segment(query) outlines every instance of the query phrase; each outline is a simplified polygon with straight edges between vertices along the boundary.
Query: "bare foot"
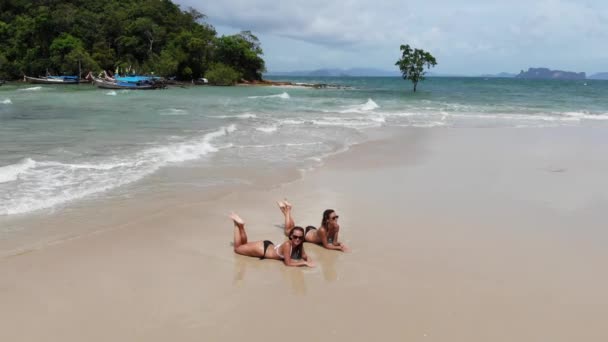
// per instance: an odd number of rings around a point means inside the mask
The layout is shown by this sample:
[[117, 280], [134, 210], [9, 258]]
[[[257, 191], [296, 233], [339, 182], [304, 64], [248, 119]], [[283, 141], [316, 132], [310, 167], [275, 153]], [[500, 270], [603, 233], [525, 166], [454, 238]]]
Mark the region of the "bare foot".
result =
[[287, 199], [284, 199], [283, 203], [287, 209], [291, 209], [292, 208], [292, 204], [287, 201]]
[[241, 228], [245, 227], [244, 226], [244, 222], [243, 219], [239, 217], [236, 213], [232, 212], [229, 216], [229, 218], [231, 218], [233, 220], [234, 224]]
[[285, 212], [286, 206], [284, 202], [280, 201], [277, 201], [277, 204], [280, 209], [284, 214]]

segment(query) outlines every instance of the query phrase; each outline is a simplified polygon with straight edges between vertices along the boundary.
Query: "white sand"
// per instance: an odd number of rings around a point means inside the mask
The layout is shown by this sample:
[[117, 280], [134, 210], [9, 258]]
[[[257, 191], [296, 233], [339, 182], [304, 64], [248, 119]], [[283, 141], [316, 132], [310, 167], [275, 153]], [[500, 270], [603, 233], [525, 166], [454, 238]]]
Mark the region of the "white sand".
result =
[[[359, 146], [328, 161], [325, 167], [306, 175], [303, 180], [268, 190], [238, 188], [230, 195], [208, 201], [174, 193], [152, 199], [142, 198], [97, 208], [82, 208], [45, 218], [58, 230], [77, 232], [75, 225], [98, 227], [101, 231], [54, 244], [48, 234], [34, 250], [0, 258], [0, 341], [232, 341], [242, 338], [252, 342], [287, 339], [291, 341], [370, 340], [405, 341], [607, 341], [608, 287], [605, 211], [608, 206], [607, 130], [573, 129], [406, 129], [390, 140], [381, 140]], [[315, 269], [289, 268], [276, 261], [235, 256], [231, 249], [232, 227], [225, 215], [233, 209], [246, 219], [250, 240], [267, 239], [282, 241], [282, 217], [274, 202], [285, 195], [294, 203], [295, 223], [319, 225], [322, 210], [333, 207], [340, 214], [341, 239], [351, 246], [352, 253], [342, 254], [306, 244], [307, 251], [319, 264]], [[4, 251], [19, 250], [16, 241], [3, 241]], [[42, 226], [43, 218], [31, 219], [31, 226]]]

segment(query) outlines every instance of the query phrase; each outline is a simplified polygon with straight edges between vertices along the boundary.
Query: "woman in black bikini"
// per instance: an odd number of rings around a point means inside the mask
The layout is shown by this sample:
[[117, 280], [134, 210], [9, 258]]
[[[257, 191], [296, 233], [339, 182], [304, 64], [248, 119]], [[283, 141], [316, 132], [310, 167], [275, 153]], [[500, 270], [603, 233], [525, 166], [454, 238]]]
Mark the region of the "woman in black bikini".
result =
[[[328, 209], [323, 212], [322, 222], [318, 229], [313, 226], [307, 226], [305, 232], [305, 242], [315, 243], [322, 246], [327, 249], [335, 250], [339, 250], [344, 252], [348, 251], [348, 247], [344, 244], [338, 241], [338, 238], [340, 227], [337, 221], [339, 217], [333, 209]], [[295, 223], [291, 212], [292, 208], [291, 204], [285, 200], [277, 202], [277, 203], [285, 218], [285, 234], [288, 236], [295, 227]]]
[[276, 246], [269, 240], [248, 242], [243, 220], [236, 214], [232, 213], [229, 217], [234, 221], [234, 249], [235, 253], [252, 257], [257, 257], [261, 259], [269, 259], [282, 260], [286, 266], [303, 266], [314, 267], [314, 263], [306, 254], [303, 247], [304, 237], [304, 229], [300, 227], [293, 227], [289, 235], [290, 239]]

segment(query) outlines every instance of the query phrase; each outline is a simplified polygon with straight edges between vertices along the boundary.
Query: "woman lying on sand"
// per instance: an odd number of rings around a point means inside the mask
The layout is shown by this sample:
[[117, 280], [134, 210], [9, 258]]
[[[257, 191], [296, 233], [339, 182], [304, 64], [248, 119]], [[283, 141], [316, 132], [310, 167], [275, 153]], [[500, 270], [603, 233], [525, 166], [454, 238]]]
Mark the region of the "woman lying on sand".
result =
[[[305, 241], [321, 245], [326, 249], [339, 250], [344, 252], [348, 251], [348, 247], [344, 244], [339, 242], [338, 238], [340, 227], [337, 221], [339, 217], [333, 209], [328, 209], [323, 212], [322, 222], [318, 229], [313, 226], [307, 226], [305, 232]], [[277, 202], [277, 203], [285, 218], [285, 234], [288, 236], [295, 227], [295, 223], [291, 212], [292, 208], [291, 204], [285, 200]]]
[[[229, 217], [234, 221], [234, 249], [235, 253], [247, 256], [256, 257], [263, 259], [270, 259], [283, 260], [284, 264], [288, 266], [303, 266], [314, 267], [314, 263], [306, 254], [303, 247], [304, 237], [304, 229], [300, 227], [293, 227], [288, 235], [288, 240], [276, 246], [269, 240], [248, 242], [243, 220], [236, 214], [232, 213]], [[273, 248], [268, 247], [273, 246]]]

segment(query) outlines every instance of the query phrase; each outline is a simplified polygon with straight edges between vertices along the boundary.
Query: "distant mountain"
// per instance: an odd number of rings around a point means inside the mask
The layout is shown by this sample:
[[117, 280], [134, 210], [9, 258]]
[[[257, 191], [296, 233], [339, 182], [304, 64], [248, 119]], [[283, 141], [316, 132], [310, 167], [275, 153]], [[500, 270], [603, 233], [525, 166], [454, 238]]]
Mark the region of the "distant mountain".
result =
[[321, 69], [305, 71], [282, 71], [269, 72], [264, 75], [269, 76], [306, 76], [329, 77], [364, 77], [385, 76], [383, 77], [392, 76], [400, 76], [399, 71], [392, 71], [370, 68], [352, 68], [348, 69], [326, 68], [325, 69]]
[[586, 74], [583, 72], [579, 72], [581, 73], [567, 71], [555, 70], [551, 70], [547, 68], [530, 68], [525, 72], [522, 70], [519, 74], [515, 76], [516, 78], [527, 79], [550, 79], [573, 80], [577, 80], [586, 79]]
[[516, 74], [504, 72], [501, 72], [497, 74], [483, 74], [479, 77], [496, 78], [512, 78], [517, 76]]
[[601, 73], [596, 73], [588, 77], [590, 79], [604, 80], [608, 80], [608, 72], [599, 72]]

